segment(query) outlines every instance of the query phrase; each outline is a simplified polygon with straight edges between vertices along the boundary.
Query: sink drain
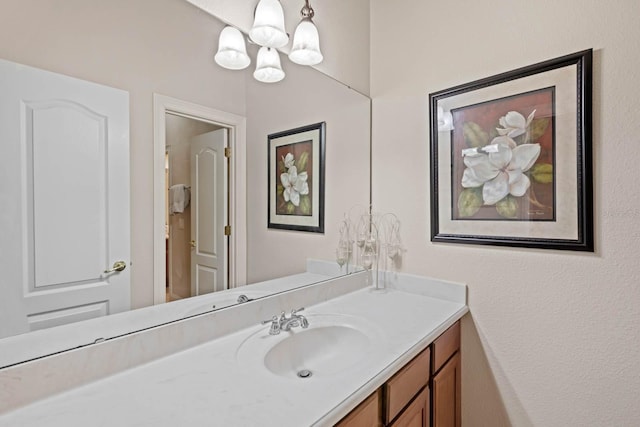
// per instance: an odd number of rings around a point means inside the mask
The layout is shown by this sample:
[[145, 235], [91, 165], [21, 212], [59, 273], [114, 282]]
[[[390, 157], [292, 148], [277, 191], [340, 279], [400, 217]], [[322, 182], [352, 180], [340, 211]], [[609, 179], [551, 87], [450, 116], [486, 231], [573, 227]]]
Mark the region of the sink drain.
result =
[[308, 378], [312, 376], [312, 372], [310, 370], [304, 369], [302, 370], [300, 370], [297, 374], [298, 377], [303, 378]]

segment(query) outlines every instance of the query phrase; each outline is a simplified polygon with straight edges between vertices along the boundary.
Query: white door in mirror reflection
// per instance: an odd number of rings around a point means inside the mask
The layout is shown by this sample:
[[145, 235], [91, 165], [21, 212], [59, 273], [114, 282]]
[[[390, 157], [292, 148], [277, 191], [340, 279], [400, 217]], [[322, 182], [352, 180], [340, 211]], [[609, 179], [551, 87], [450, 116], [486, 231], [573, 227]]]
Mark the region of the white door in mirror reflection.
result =
[[191, 233], [192, 248], [191, 259], [191, 295], [194, 296], [222, 290], [227, 288], [227, 240], [224, 231], [227, 220], [228, 193], [227, 188], [227, 162], [225, 156], [225, 149], [227, 138], [227, 129], [222, 129], [196, 136], [191, 141], [191, 184], [192, 188]]
[[[0, 198], [2, 205], [0, 213], [0, 338], [122, 311], [130, 309], [129, 220], [129, 113], [127, 92], [5, 61], [0, 60]], [[117, 263], [115, 271], [105, 274], [119, 261], [125, 261], [125, 267]]]

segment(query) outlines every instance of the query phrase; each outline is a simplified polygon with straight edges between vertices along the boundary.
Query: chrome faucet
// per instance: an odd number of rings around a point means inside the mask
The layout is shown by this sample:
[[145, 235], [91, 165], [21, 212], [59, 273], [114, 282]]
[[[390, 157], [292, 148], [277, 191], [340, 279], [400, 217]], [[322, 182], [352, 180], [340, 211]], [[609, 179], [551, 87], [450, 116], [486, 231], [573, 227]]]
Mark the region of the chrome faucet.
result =
[[308, 328], [308, 322], [306, 318], [302, 315], [296, 314], [304, 309], [304, 307], [296, 310], [292, 310], [289, 318], [286, 318], [283, 311], [279, 320], [280, 322], [280, 329], [283, 331], [289, 331], [291, 328], [300, 326], [304, 329]]
[[307, 328], [309, 324], [305, 316], [296, 314], [301, 311], [305, 308], [301, 308], [299, 309], [291, 311], [290, 317], [287, 317], [284, 311], [278, 316], [273, 316], [272, 319], [266, 320], [261, 323], [264, 324], [271, 323], [271, 326], [269, 332], [270, 335], [278, 335], [282, 331], [290, 331], [291, 328], [298, 327]]

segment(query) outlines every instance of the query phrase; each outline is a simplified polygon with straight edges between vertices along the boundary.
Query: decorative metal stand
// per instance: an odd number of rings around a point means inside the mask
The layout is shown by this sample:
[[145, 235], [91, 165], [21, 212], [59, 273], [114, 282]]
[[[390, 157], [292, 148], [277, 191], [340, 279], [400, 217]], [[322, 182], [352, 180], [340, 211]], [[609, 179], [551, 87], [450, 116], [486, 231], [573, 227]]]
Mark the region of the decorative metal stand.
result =
[[[336, 259], [341, 268], [346, 264], [346, 273], [348, 274], [354, 271], [359, 267], [369, 272], [369, 281], [373, 281], [373, 291], [384, 291], [386, 286], [386, 276], [389, 270], [393, 271], [400, 266], [404, 249], [402, 245], [400, 234], [400, 221], [394, 213], [373, 213], [369, 207], [356, 206], [350, 209], [349, 214], [345, 213], [344, 217], [339, 226], [340, 239], [336, 251]], [[381, 281], [380, 270], [384, 275]], [[354, 242], [355, 244], [355, 257], [354, 254]]]

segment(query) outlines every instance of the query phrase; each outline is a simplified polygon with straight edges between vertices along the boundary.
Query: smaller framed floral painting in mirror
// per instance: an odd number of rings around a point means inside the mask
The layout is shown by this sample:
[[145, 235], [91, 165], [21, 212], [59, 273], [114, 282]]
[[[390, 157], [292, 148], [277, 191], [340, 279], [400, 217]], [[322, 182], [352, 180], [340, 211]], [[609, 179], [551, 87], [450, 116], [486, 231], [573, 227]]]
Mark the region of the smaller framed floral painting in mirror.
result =
[[431, 162], [431, 241], [438, 242], [480, 244], [588, 251], [593, 251], [591, 121], [592, 51], [586, 50], [430, 94]]
[[324, 233], [324, 204], [325, 122], [310, 125], [268, 135], [268, 228]]

